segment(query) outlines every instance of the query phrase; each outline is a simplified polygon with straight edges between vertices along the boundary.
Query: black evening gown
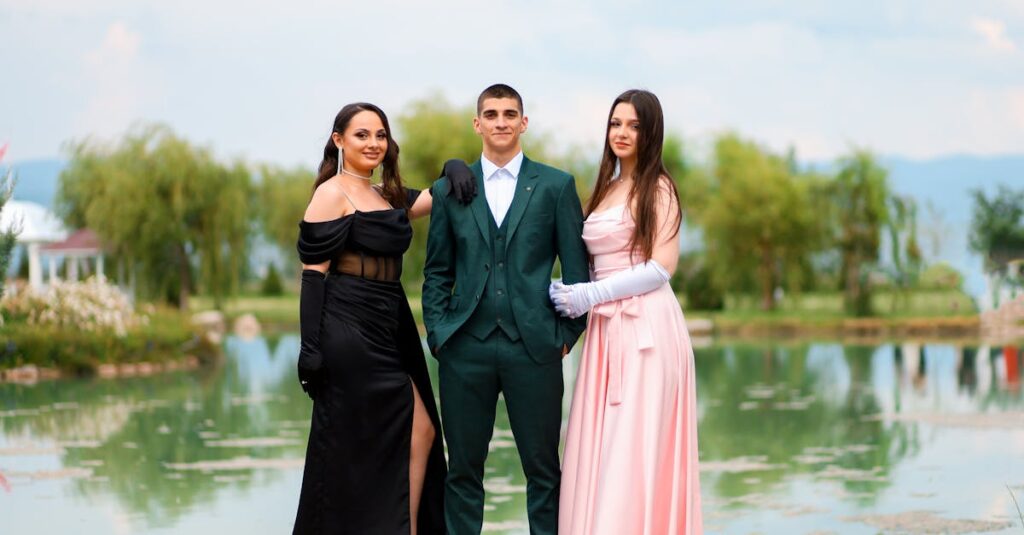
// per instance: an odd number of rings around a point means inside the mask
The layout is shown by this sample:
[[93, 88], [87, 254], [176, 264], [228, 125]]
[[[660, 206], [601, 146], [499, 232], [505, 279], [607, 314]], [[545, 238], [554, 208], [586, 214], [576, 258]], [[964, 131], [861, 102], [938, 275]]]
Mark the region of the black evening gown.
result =
[[[419, 509], [418, 532], [424, 535], [445, 533], [443, 510], [444, 481], [446, 472], [440, 423], [419, 334], [403, 289], [399, 281], [382, 281], [334, 272], [333, 265], [326, 278], [320, 337], [326, 384], [316, 393], [300, 498], [293, 532], [304, 534], [320, 533], [372, 535], [409, 534], [409, 456], [414, 405], [412, 383], [418, 390], [437, 434], [431, 450]], [[343, 252], [390, 258], [398, 262], [411, 243], [412, 231], [405, 209], [357, 212], [338, 219], [315, 223], [301, 222], [298, 249], [303, 263], [314, 264], [336, 259]], [[408, 189], [410, 206], [418, 192]]]

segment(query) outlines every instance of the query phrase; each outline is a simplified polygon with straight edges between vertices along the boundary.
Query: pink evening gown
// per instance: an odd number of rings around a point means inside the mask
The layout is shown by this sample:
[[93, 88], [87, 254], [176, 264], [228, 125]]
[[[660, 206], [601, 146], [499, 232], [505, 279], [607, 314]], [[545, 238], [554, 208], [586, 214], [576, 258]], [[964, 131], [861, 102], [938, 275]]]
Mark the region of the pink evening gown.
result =
[[[701, 535], [702, 523], [699, 484], [694, 358], [683, 314], [669, 283], [650, 293], [597, 305], [590, 313], [568, 424], [560, 492], [559, 535]], [[632, 265], [627, 245], [635, 224], [624, 205], [591, 214], [584, 223], [583, 238], [593, 259], [596, 281]]]

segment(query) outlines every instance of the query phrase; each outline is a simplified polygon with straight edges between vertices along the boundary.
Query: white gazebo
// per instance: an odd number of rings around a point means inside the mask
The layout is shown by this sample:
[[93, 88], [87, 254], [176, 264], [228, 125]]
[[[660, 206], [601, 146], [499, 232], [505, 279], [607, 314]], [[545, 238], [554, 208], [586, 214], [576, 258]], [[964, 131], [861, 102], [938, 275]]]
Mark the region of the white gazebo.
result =
[[8, 200], [0, 210], [0, 230], [16, 229], [18, 234], [16, 239], [17, 243], [25, 245], [29, 260], [29, 278], [30, 286], [37, 289], [42, 288], [43, 284], [43, 273], [40, 255], [41, 249], [44, 245], [65, 240], [68, 233], [55, 214], [42, 205], [24, 201]]
[[79, 229], [70, 235], [67, 239], [60, 242], [51, 243], [42, 247], [42, 253], [48, 257], [50, 281], [58, 280], [56, 260], [58, 256], [63, 256], [67, 270], [65, 275], [68, 280], [77, 281], [84, 268], [89, 275], [89, 259], [94, 260], [94, 265], [90, 273], [95, 275], [100, 279], [104, 279], [104, 252], [100, 240], [94, 232], [88, 229]]

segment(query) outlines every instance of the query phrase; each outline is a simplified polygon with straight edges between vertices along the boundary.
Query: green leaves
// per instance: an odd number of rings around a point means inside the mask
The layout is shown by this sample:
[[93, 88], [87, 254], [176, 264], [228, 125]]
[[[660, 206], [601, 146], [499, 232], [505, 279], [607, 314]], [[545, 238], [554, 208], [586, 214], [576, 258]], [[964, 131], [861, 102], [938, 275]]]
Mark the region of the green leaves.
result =
[[208, 148], [197, 147], [178, 137], [166, 126], [142, 124], [132, 129], [115, 145], [105, 145], [89, 139], [67, 144], [69, 165], [61, 175], [56, 207], [68, 225], [90, 227], [112, 251], [117, 262], [138, 276], [139, 290], [145, 295], [163, 299], [186, 308], [188, 296], [196, 290], [195, 277], [198, 271], [203, 289], [212, 295], [219, 306], [223, 298], [237, 290], [239, 274], [245, 261], [251, 219], [252, 189], [249, 172], [241, 162], [223, 164], [217, 161]]
[[996, 194], [990, 199], [980, 190], [973, 191], [974, 205], [970, 235], [970, 246], [972, 250], [982, 255], [985, 261], [986, 272], [1000, 272], [1010, 260], [1024, 258], [1024, 190], [1016, 191], [1005, 185], [1000, 185]]
[[[814, 176], [794, 173], [788, 160], [734, 134], [725, 134], [715, 142], [713, 162], [706, 182], [701, 187], [698, 180], [683, 190], [691, 192], [691, 199], [683, 199], [687, 210], [694, 211], [704, 231], [708, 260], [714, 283], [720, 287], [735, 290], [758, 290], [762, 299], [762, 309], [772, 309], [775, 305], [775, 288], [781, 285], [789, 273], [799, 273], [801, 265], [809, 261], [809, 256], [824, 246], [820, 222], [811, 200], [811, 192], [816, 180]], [[693, 196], [707, 204], [694, 206]]]
[[886, 225], [890, 223], [889, 202], [891, 195], [886, 170], [876, 163], [873, 155], [866, 151], [858, 150], [840, 160], [840, 168], [832, 183], [831, 194], [835, 208], [833, 226], [833, 237], [841, 255], [841, 283], [843, 288], [845, 306], [848, 312], [861, 316], [871, 315], [871, 287], [869, 277], [879, 258], [881, 234]]

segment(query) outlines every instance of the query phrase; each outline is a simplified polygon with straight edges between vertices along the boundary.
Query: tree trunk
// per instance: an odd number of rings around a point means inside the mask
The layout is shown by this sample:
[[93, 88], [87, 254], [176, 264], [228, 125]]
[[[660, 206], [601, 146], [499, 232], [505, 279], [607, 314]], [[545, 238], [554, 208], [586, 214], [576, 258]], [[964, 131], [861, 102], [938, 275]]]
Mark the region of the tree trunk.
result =
[[760, 282], [762, 299], [761, 300], [761, 309], [767, 311], [774, 310], [775, 306], [774, 295], [774, 259], [772, 254], [767, 250], [762, 250], [761, 259], [758, 269], [758, 273]]
[[183, 244], [179, 244], [177, 253], [179, 270], [179, 293], [178, 302], [179, 310], [186, 313], [189, 309], [189, 299], [191, 287], [191, 273], [188, 256]]

